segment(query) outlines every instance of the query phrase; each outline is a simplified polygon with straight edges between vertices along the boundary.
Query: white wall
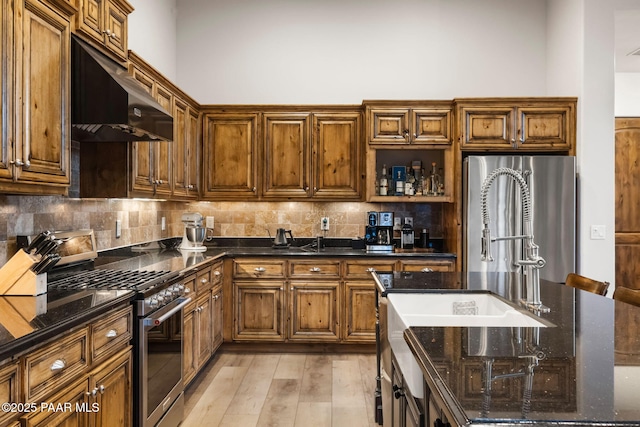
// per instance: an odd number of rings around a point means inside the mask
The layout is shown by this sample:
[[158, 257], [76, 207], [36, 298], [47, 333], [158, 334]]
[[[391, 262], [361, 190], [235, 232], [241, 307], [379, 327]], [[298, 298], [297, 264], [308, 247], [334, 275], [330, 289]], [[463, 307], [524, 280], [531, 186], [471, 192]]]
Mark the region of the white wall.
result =
[[615, 117], [640, 117], [640, 73], [616, 73], [615, 78]]
[[128, 0], [135, 10], [129, 16], [129, 30], [128, 45], [129, 49], [137, 53], [172, 82], [177, 83], [176, 40], [176, 0]]
[[322, 1], [276, 0], [178, 0], [178, 85], [200, 102], [207, 104], [274, 103], [278, 104], [359, 103], [365, 99], [446, 99], [477, 96], [545, 96], [546, 0], [367, 0], [326, 0]]

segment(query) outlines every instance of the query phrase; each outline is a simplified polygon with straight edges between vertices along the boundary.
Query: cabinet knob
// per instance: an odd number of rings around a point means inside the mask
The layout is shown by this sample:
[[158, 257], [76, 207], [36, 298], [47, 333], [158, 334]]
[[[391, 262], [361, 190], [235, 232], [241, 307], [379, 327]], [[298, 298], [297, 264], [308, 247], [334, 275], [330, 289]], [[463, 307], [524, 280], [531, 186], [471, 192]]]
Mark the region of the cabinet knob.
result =
[[104, 385], [100, 385], [98, 388], [98, 391], [101, 393], [99, 394], [104, 394], [106, 387]]
[[66, 366], [66, 361], [63, 359], [58, 359], [54, 361], [50, 368], [51, 371], [54, 372], [58, 372], [63, 370]]
[[313, 267], [308, 270], [311, 272], [321, 272], [321, 268], [319, 267]]
[[252, 189], [252, 193], [253, 191], [255, 193], [257, 190], [256, 186], [255, 188], [254, 186]]
[[200, 280], [201, 284], [204, 284], [208, 283], [208, 279], [204, 278], [203, 278]]
[[86, 392], [86, 395], [94, 397], [96, 396], [98, 392], [98, 388], [95, 388], [89, 392]]
[[309, 187], [307, 185], [305, 188], [304, 186], [304, 191], [307, 192], [309, 191]]
[[433, 272], [434, 270], [430, 268], [426, 267], [422, 269], [421, 272]]
[[106, 338], [114, 338], [118, 336], [118, 334], [117, 330], [113, 329], [110, 330], [105, 334]]
[[257, 273], [262, 273], [266, 271], [267, 270], [263, 267], [257, 267], [253, 270]]
[[217, 270], [213, 272], [214, 276], [218, 277], [221, 276], [221, 272]]

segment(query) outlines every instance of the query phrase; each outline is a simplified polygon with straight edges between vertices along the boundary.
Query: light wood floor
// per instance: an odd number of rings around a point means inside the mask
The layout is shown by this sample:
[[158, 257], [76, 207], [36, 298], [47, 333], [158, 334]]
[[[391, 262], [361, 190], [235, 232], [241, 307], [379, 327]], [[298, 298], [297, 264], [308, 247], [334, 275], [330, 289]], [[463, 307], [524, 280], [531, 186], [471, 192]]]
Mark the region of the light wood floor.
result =
[[184, 427], [199, 426], [287, 426], [378, 427], [374, 420], [375, 364], [375, 354], [293, 354], [283, 353], [255, 354], [223, 353], [214, 357], [185, 392], [186, 402]]

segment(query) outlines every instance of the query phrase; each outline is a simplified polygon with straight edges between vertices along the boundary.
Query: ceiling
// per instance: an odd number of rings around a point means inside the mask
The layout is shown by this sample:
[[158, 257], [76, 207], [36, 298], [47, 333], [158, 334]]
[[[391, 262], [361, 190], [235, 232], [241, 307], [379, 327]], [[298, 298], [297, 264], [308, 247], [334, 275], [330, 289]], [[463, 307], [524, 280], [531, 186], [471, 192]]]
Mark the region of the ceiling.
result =
[[[615, 72], [635, 72], [640, 73], [640, 10], [632, 10], [626, 9], [624, 10], [617, 10], [615, 14]], [[637, 51], [635, 55], [630, 55], [633, 51]]]

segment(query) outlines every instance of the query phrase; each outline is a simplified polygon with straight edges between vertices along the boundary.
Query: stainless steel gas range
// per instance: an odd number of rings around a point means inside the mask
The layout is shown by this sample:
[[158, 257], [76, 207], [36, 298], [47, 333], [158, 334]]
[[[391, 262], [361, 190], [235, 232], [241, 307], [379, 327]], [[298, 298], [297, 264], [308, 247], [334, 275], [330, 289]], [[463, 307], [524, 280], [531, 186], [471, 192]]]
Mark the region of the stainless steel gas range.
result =
[[[176, 427], [182, 422], [184, 410], [184, 387], [182, 375], [182, 342], [183, 308], [190, 302], [189, 291], [182, 282], [183, 276], [180, 272], [164, 269], [162, 264], [136, 268], [109, 268], [109, 266], [128, 265], [119, 263], [96, 263], [95, 241], [92, 230], [81, 230], [73, 233], [67, 232], [64, 243], [60, 246], [62, 258], [59, 263], [62, 267], [57, 267], [49, 273], [48, 290], [73, 291], [126, 289], [134, 291], [133, 304], [135, 319], [133, 341], [134, 355], [133, 393], [134, 399], [134, 425], [140, 427]], [[73, 262], [68, 262], [66, 257], [73, 257]]]

